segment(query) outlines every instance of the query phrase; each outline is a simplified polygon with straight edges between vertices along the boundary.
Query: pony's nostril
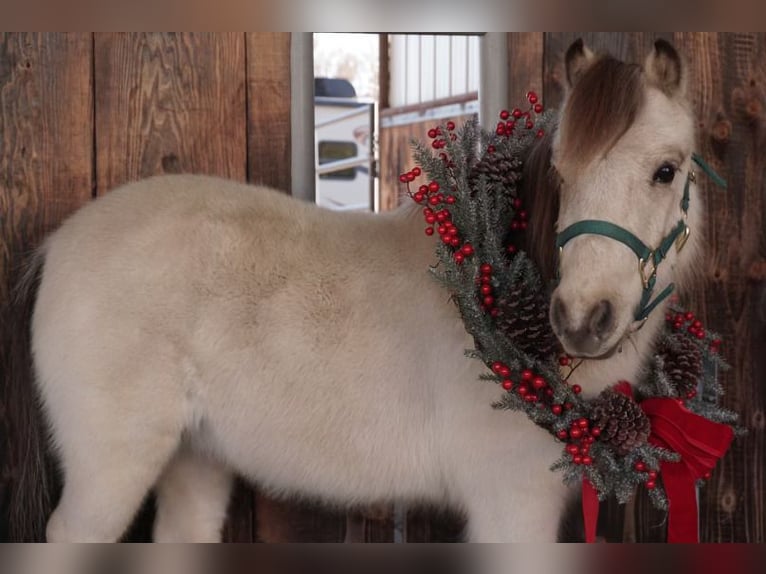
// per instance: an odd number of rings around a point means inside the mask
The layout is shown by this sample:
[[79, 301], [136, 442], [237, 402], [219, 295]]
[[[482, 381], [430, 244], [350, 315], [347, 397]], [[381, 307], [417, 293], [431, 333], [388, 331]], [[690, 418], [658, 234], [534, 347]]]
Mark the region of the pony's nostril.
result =
[[591, 333], [598, 338], [603, 339], [610, 335], [614, 327], [614, 314], [612, 304], [607, 300], [601, 300], [593, 309], [590, 314], [588, 324]]

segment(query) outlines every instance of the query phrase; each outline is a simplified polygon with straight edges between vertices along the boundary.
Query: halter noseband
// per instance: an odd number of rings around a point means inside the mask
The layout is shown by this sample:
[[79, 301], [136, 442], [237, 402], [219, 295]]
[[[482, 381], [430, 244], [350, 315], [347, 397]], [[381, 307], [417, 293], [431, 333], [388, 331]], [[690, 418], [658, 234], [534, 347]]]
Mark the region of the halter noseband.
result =
[[[674, 283], [667, 285], [653, 301], [652, 296], [656, 281], [657, 268], [666, 257], [674, 244], [678, 253], [683, 248], [690, 234], [690, 229], [686, 223], [687, 214], [690, 200], [690, 184], [696, 181], [695, 172], [690, 170], [686, 180], [680, 206], [683, 216], [656, 249], [652, 249], [631, 232], [611, 222], [599, 220], [584, 220], [573, 223], [557, 235], [556, 245], [561, 256], [564, 247], [572, 238], [585, 234], [591, 234], [605, 236], [624, 244], [634, 252], [638, 259], [638, 268], [643, 287], [642, 297], [635, 313], [635, 320], [642, 325], [654, 309], [674, 291]], [[693, 154], [691, 159], [718, 185], [725, 188], [727, 183], [697, 154]]]

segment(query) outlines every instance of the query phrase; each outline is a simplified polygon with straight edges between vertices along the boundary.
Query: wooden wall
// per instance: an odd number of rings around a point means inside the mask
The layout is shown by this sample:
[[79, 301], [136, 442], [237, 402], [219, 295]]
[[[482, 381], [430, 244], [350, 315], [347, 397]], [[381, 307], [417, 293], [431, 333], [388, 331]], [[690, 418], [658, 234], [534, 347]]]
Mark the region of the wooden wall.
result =
[[[3, 504], [16, 473], [8, 463], [6, 378], [10, 348], [20, 334], [11, 332], [7, 320], [10, 289], [24, 255], [76, 208], [123, 182], [157, 173], [189, 172], [214, 174], [290, 189], [289, 33], [180, 34], [5, 34], [0, 35], [0, 303], [2, 311], [0, 361], [0, 538], [4, 531]], [[766, 399], [762, 379], [766, 369], [766, 199], [763, 192], [766, 173], [766, 35], [705, 33], [583, 34], [591, 48], [608, 49], [618, 57], [642, 59], [656, 36], [672, 39], [689, 58], [695, 78], [690, 84], [700, 123], [700, 151], [729, 181], [729, 192], [720, 192], [702, 178], [704, 200], [709, 214], [706, 236], [711, 247], [702, 267], [705, 281], [687, 298], [710, 327], [721, 332], [727, 342], [724, 351], [734, 367], [724, 375], [727, 406], [740, 412], [751, 434], [737, 441], [701, 494], [704, 541], [766, 542], [764, 436]], [[394, 539], [391, 509], [373, 509], [346, 516], [313, 507], [276, 502], [240, 484], [233, 499], [226, 534], [228, 541], [368, 540], [385, 541]], [[548, 107], [561, 103], [561, 55], [576, 33], [513, 33], [509, 35], [510, 105], [520, 102], [528, 88], [539, 91]], [[640, 499], [633, 509], [636, 520], [625, 519], [624, 509], [608, 508], [611, 537], [653, 541], [662, 538], [661, 519]], [[437, 520], [427, 511], [412, 511], [406, 529], [410, 540], [451, 540], [457, 536], [457, 520]], [[381, 142], [382, 153], [399, 155], [382, 179], [389, 181], [412, 164], [401, 141], [426, 135], [421, 124]], [[132, 540], [147, 539], [151, 510], [149, 505], [130, 534]]]

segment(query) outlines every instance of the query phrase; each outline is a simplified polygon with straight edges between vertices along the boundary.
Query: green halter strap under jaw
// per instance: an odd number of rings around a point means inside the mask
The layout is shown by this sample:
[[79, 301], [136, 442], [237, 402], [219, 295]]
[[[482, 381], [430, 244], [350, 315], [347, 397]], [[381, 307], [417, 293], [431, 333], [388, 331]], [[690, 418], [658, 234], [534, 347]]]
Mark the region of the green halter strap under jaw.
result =
[[[652, 300], [653, 291], [656, 284], [656, 275], [658, 266], [667, 256], [675, 243], [678, 253], [684, 246], [690, 234], [690, 229], [686, 223], [686, 219], [690, 201], [690, 184], [696, 181], [694, 170], [690, 170], [685, 183], [680, 206], [683, 216], [656, 249], [652, 249], [631, 232], [613, 223], [600, 220], [584, 220], [574, 223], [558, 234], [556, 244], [560, 255], [565, 244], [575, 237], [585, 234], [601, 235], [615, 240], [625, 245], [633, 251], [638, 260], [638, 268], [643, 287], [642, 297], [635, 313], [635, 320], [642, 324], [656, 307], [674, 291], [674, 284], [669, 284]], [[718, 185], [725, 188], [727, 183], [697, 154], [693, 154], [691, 159]]]

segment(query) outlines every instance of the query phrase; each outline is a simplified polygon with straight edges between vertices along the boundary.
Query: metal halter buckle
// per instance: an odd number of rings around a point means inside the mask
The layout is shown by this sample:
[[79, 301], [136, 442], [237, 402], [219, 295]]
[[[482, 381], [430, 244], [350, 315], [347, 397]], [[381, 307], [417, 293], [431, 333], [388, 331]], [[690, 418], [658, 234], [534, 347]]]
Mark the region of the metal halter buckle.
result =
[[682, 234], [677, 237], [675, 244], [677, 253], [680, 253], [683, 248], [687, 242], [690, 235], [690, 227], [687, 225], [685, 225], [684, 230]]
[[648, 255], [646, 259], [640, 258], [639, 259], [638, 265], [644, 289], [648, 289], [650, 280], [656, 275], [656, 265], [654, 261], [653, 252]]

